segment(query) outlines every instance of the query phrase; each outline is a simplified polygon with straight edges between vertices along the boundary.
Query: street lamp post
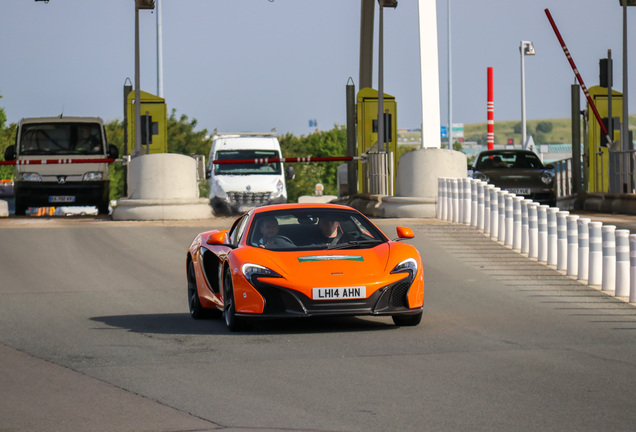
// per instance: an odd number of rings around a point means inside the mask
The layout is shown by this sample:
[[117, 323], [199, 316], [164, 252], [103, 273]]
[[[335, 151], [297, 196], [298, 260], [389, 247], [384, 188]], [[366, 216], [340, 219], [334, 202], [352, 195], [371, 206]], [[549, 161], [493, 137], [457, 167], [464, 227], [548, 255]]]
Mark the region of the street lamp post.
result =
[[521, 70], [521, 108], [522, 148], [525, 149], [527, 144], [526, 131], [526, 119], [525, 96], [525, 70], [524, 59], [526, 55], [535, 55], [535, 50], [532, 42], [528, 41], [521, 41], [520, 44]]
[[140, 96], [140, 58], [139, 35], [139, 9], [155, 9], [154, 0], [135, 0], [135, 120], [135, 156], [141, 155], [141, 119]]
[[629, 125], [628, 102], [628, 72], [627, 35], [627, 6], [636, 6], [636, 0], [619, 0], [623, 10], [622, 49], [622, 73], [623, 95], [623, 105], [622, 114], [623, 120], [621, 126], [621, 150], [629, 150]]

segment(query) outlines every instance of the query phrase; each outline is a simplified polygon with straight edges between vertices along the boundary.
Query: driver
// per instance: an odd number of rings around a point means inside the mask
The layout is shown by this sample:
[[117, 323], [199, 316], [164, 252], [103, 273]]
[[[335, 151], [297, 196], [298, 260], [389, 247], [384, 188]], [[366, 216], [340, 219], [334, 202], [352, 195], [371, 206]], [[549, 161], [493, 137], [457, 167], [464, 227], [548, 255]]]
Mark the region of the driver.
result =
[[258, 246], [264, 248], [284, 248], [293, 247], [294, 245], [289, 239], [283, 236], [279, 236], [279, 227], [277, 219], [272, 216], [263, 219], [259, 228], [262, 237], [258, 241]]

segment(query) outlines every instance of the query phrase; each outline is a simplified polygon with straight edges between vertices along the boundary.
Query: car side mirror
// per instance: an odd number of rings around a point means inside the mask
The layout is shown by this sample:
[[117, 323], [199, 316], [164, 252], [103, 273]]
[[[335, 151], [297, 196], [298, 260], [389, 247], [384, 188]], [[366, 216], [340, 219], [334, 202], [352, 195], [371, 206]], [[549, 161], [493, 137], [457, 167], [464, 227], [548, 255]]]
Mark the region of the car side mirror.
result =
[[9, 145], [5, 150], [4, 157], [5, 161], [12, 161], [16, 159], [15, 146], [16, 145]]
[[117, 159], [119, 156], [119, 152], [118, 148], [114, 145], [113, 144], [109, 144], [108, 147], [108, 153], [107, 151], [108, 158], [113, 159]]
[[220, 245], [225, 243], [226, 235], [226, 231], [213, 231], [208, 237], [206, 243], [210, 245]]
[[413, 230], [407, 227], [399, 226], [396, 228], [397, 236], [398, 234], [398, 239], [410, 239], [414, 238], [414, 235]]

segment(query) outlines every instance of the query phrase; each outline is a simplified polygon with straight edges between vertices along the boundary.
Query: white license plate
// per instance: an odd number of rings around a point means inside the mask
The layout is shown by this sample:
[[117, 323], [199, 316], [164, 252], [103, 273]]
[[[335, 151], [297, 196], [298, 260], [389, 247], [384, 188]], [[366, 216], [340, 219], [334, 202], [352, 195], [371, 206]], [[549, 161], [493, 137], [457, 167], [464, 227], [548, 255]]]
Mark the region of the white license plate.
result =
[[366, 287], [362, 286], [355, 287], [340, 287], [318, 288], [312, 288], [312, 296], [313, 300], [340, 300], [359, 299], [366, 298]]
[[50, 196], [49, 198], [49, 202], [52, 203], [70, 203], [75, 202], [75, 196]]
[[529, 188], [508, 188], [507, 191], [518, 195], [530, 195], [531, 191]]

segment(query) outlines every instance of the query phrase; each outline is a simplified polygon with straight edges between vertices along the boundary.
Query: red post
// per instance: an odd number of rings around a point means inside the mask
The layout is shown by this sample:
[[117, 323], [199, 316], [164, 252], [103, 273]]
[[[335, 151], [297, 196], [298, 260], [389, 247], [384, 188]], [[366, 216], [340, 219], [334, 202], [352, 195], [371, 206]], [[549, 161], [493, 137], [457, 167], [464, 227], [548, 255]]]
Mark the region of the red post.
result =
[[488, 85], [487, 94], [487, 146], [488, 150], [494, 150], [494, 109], [493, 86], [493, 68], [488, 66], [487, 71], [487, 87]]

